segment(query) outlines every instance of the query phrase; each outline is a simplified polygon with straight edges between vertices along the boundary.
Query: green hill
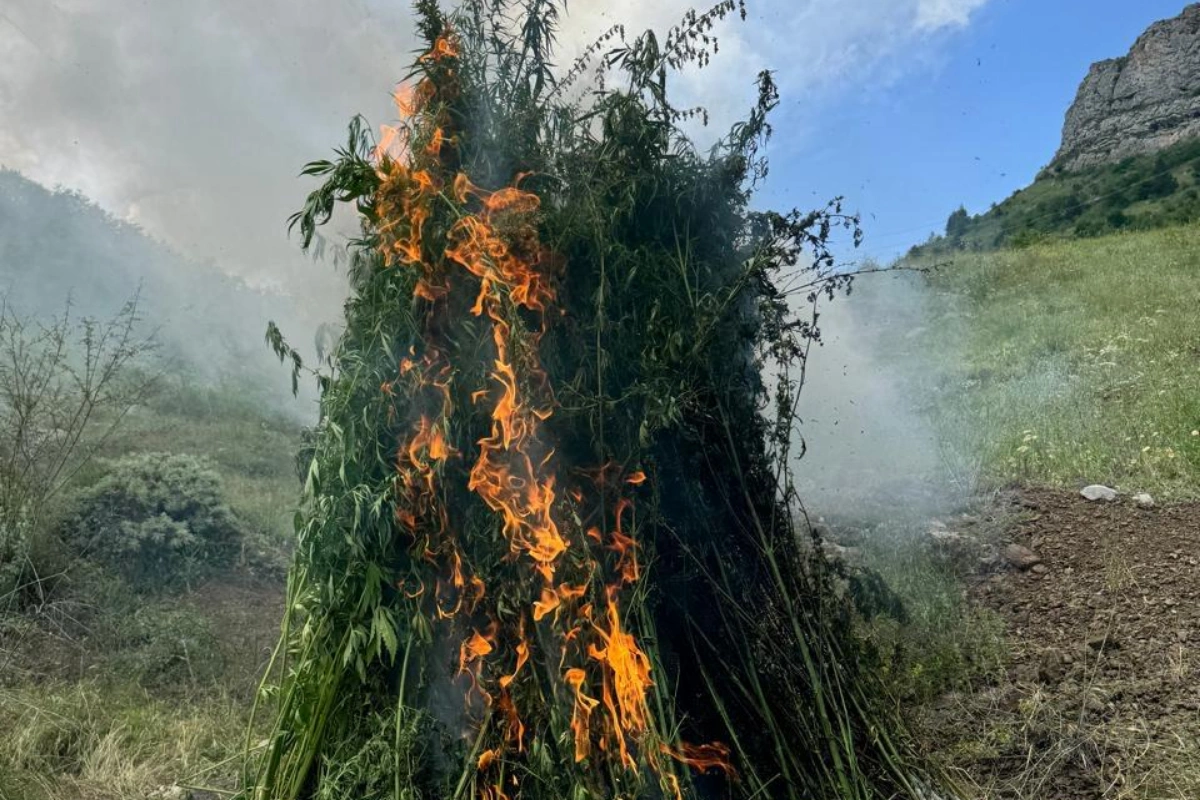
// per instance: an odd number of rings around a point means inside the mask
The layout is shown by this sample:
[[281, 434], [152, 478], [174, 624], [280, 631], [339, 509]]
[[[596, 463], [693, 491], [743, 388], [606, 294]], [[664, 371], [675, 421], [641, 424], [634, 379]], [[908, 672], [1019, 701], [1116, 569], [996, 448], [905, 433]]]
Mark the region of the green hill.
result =
[[1030, 187], [1020, 190], [982, 214], [972, 215], [961, 208], [949, 216], [945, 234], [913, 248], [910, 257], [954, 252], [991, 250], [1010, 246], [1019, 247], [1046, 240], [1096, 237], [1122, 231], [1150, 230], [1200, 220], [1200, 139], [1191, 139], [1154, 154], [1128, 158], [1116, 164], [1102, 165], [1075, 172], [1045, 170]]

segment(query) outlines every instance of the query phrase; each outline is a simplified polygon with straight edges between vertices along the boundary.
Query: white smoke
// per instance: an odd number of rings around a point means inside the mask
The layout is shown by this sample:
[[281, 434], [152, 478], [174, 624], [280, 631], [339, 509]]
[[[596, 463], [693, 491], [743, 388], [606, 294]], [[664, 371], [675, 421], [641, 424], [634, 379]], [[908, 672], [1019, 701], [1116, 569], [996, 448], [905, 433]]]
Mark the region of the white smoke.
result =
[[[799, 492], [807, 507], [815, 513], [868, 519], [893, 518], [899, 515], [932, 517], [961, 503], [971, 489], [971, 475], [962, 473], [957, 443], [948, 441], [931, 414], [939, 391], [938, 370], [930, 354], [922, 350], [922, 343], [930, 333], [931, 299], [921, 274], [899, 272], [859, 276], [852, 294], [824, 304], [820, 322], [824, 344], [812, 349], [799, 408], [807, 454], [796, 465]], [[945, 315], [938, 315], [938, 325], [948, 325]]]

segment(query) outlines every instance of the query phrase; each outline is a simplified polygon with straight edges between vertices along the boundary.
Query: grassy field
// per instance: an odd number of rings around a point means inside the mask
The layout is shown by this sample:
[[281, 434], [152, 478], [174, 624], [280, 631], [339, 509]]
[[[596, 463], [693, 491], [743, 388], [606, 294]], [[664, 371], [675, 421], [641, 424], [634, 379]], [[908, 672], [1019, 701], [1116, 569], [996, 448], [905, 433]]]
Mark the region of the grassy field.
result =
[[[899, 276], [899, 286], [867, 286], [860, 316], [892, 332], [877, 338], [880, 364], [892, 361], [939, 440], [946, 477], [979, 501], [1012, 485], [1074, 490], [1091, 483], [1105, 483], [1126, 494], [1146, 491], [1161, 503], [1200, 499], [1200, 227], [1185, 226], [942, 257], [949, 263], [923, 276]], [[1085, 744], [1108, 752], [1111, 762], [1092, 767], [1095, 774], [1114, 772], [1125, 783], [1112, 785], [1104, 797], [1191, 798], [1200, 782], [1194, 746], [1183, 736], [1140, 741], [1134, 729], [1088, 721], [1050, 688], [1020, 683], [1005, 675], [1023, 638], [1021, 631], [1008, 631], [996, 615], [961, 599], [956, 581], [921, 549], [919, 535], [889, 549], [878, 541], [866, 548], [868, 560], [901, 596], [912, 618], [906, 626], [875, 622], [870, 633], [889, 652], [897, 652], [895, 686], [916, 718], [928, 708], [943, 726], [948, 702], [971, 721], [949, 751], [938, 750], [934, 756], [952, 767], [985, 762], [977, 753], [1012, 752], [1029, 756], [1027, 765], [995, 763], [1008, 797], [1041, 798], [1054, 759], [1073, 757]], [[1021, 698], [1015, 709], [991, 701], [1003, 696]], [[982, 788], [982, 775], [962, 774], [965, 784]], [[1126, 565], [1127, 554], [1119, 550], [1113, 556]]]
[[[1009, 541], [1023, 519], [1038, 516], [1011, 502], [1013, 487], [1047, 487], [1072, 491], [1090, 483], [1105, 483], [1126, 494], [1147, 491], [1163, 504], [1200, 498], [1200, 226], [1187, 226], [1037, 244], [1028, 247], [937, 256], [940, 267], [922, 275], [906, 271], [861, 279], [845, 309], [825, 315], [832, 363], [812, 373], [832, 385], [814, 388], [815, 416], [835, 400], [847, 407], [830, 437], [812, 436], [815, 472], [833, 476], [836, 515], [825, 513], [838, 542], [852, 546], [904, 604], [903, 621], [880, 613], [863, 630], [881, 651], [900, 712], [913, 720], [923, 743], [929, 733], [923, 714], [936, 721], [929, 752], [970, 788], [963, 796], [1044, 798], [1045, 756], [1055, 747], [1098, 741], [1123, 759], [1115, 769], [1129, 781], [1104, 797], [1191, 798], [1200, 782], [1191, 740], [1142, 742], [1119, 726], [1081, 725], [1078, 712], [1053, 716], [1067, 703], [1047, 687], [1030, 693], [1009, 674], [1022, 641], [997, 611], [967, 598], [962, 578], [979, 568], [972, 555], [959, 564], [931, 545], [930, 525], [957, 532], [994, 549]], [[992, 793], [983, 774], [955, 771], [987, 760], [977, 755], [1000, 752], [1029, 755], [1029, 765], [995, 762], [1006, 792]], [[941, 737], [947, 714], [968, 719], [958, 739]], [[853, 433], [860, 435], [858, 462], [844, 455]], [[993, 703], [998, 696], [1023, 698], [1015, 709]], [[1128, 554], [1118, 547], [1112, 557], [1127, 570]], [[838, 478], [844, 463], [857, 468]]]
[[1147, 491], [1166, 500], [1200, 497], [1200, 227], [1191, 226], [1040, 245], [991, 253], [961, 254], [931, 275], [930, 319], [918, 345], [936, 366], [929, 396], [929, 409], [966, 470], [975, 470], [985, 484], [1020, 482], [1070, 487], [1103, 482], [1125, 492]]
[[249, 710], [259, 676], [277, 636], [294, 509], [299, 487], [294, 461], [302, 426], [274, 406], [235, 387], [202, 388], [168, 378], [152, 400], [131, 413], [81, 481], [95, 480], [104, 470], [105, 459], [141, 452], [187, 453], [209, 458], [223, 478], [226, 499], [245, 524], [245, 546], [236, 569], [162, 595], [141, 595], [94, 565], [67, 562], [40, 604], [0, 617], [0, 800], [118, 800], [184, 797], [174, 784], [230, 788], [240, 767]]

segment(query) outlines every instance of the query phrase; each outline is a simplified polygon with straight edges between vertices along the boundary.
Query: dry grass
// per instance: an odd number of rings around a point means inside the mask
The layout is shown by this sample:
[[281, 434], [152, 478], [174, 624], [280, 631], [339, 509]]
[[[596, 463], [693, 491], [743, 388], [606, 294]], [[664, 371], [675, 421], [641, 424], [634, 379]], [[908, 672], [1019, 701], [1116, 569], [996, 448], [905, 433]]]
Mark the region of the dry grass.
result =
[[[1179, 716], [1165, 721], [1139, 711], [1136, 703], [1122, 702], [1122, 695], [1139, 690], [1102, 675], [1103, 652], [1097, 652], [1084, 667], [1084, 679], [1077, 685], [1050, 688], [1036, 681], [1016, 680], [1009, 676], [946, 695], [921, 709], [915, 717], [917, 733], [929, 748], [931, 757], [965, 789], [964, 797], [1003, 800], [1046, 800], [1050, 798], [1095, 798], [1099, 800], [1193, 800], [1200, 795], [1200, 725], [1192, 724], [1189, 730], [1164, 731], [1164, 725], [1179, 724]], [[1191, 686], [1200, 676], [1185, 647], [1177, 647], [1164, 676], [1179, 686]]]
[[245, 719], [244, 701], [216, 696], [182, 703], [160, 701], [138, 691], [90, 683], [59, 686], [26, 685], [0, 690], [0, 722], [7, 733], [0, 754], [0, 798], [7, 800], [125, 800], [152, 797], [160, 787], [179, 783], [230, 787], [240, 762], [240, 735]]

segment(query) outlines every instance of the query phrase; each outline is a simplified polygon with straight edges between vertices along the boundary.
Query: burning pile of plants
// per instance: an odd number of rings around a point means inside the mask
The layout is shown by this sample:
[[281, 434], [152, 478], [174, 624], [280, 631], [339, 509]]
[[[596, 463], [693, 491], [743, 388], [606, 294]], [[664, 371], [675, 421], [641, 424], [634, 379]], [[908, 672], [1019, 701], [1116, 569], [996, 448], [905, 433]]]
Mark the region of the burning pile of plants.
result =
[[[733, 0], [687, 18], [663, 38], [612, 29], [559, 81], [549, 66], [558, 8], [545, 0], [520, 5], [469, 0], [451, 17], [424, 0], [416, 11], [427, 48], [396, 95], [400, 121], [375, 141], [358, 119], [336, 161], [313, 162], [304, 172], [326, 179], [293, 220], [308, 248], [340, 202], [361, 216], [361, 236], [349, 247], [346, 329], [321, 375], [322, 419], [308, 475], [284, 633], [262, 696], [276, 716], [272, 734], [247, 763], [246, 797], [263, 798], [774, 798], [915, 796], [903, 752], [874, 699], [869, 657], [850, 636], [850, 610], [833, 590], [818, 548], [808, 547], [787, 471], [799, 372], [814, 337], [816, 299], [847, 287], [825, 246], [834, 227], [858, 228], [836, 205], [811, 214], [750, 211], [750, 191], [767, 170], [760, 152], [777, 95], [769, 74], [760, 75], [758, 105], [707, 155], [698, 154], [678, 125], [696, 113], [673, 108], [667, 97], [668, 74], [715, 51], [714, 23], [743, 9]], [[268, 335], [280, 356], [302, 363], [273, 327]], [[765, 365], [782, 376], [776, 388], [764, 384]]]

